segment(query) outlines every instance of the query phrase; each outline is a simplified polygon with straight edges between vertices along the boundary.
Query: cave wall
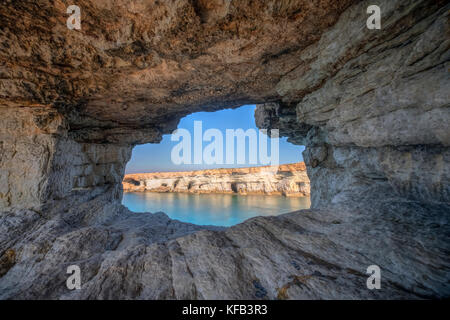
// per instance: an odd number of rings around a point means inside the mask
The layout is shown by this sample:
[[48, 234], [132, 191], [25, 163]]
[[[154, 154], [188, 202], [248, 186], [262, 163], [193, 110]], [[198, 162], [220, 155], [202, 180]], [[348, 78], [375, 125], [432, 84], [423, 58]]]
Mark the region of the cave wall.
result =
[[[67, 30], [66, 1], [7, 1], [0, 9], [0, 299], [27, 298], [107, 298], [177, 299], [228, 298], [232, 299], [441, 298], [450, 296], [449, 235], [449, 63], [450, 45], [447, 1], [378, 0], [382, 13], [382, 29], [366, 29], [367, 8], [373, 1], [289, 0], [247, 1], [77, 1], [82, 10], [82, 30]], [[236, 107], [250, 103], [258, 104], [255, 116], [259, 128], [276, 128], [293, 143], [306, 145], [304, 156], [311, 185], [312, 209], [275, 217], [258, 217], [226, 230], [192, 225], [169, 219], [164, 213], [135, 215], [120, 205], [122, 176], [134, 144], [156, 142], [176, 128], [180, 118], [190, 113]], [[64, 284], [67, 264], [80, 264], [87, 278], [81, 291], [68, 291]], [[375, 263], [383, 270], [383, 290], [367, 290], [365, 268]]]
[[[294, 143], [306, 145], [305, 157], [312, 182], [313, 207], [319, 207], [347, 197], [340, 193], [363, 193], [366, 186], [386, 181], [398, 196], [424, 201], [448, 201], [449, 187], [448, 157], [449, 81], [448, 5], [443, 1], [381, 1], [383, 24], [382, 30], [368, 30], [365, 26], [367, 1], [328, 3], [328, 8], [287, 1], [255, 8], [236, 2], [224, 7], [219, 4], [198, 6], [182, 1], [176, 4], [153, 4], [135, 8], [135, 17], [122, 11], [120, 5], [107, 9], [117, 17], [114, 25], [104, 26], [107, 17], [99, 14], [102, 4], [79, 3], [86, 13], [84, 20], [85, 32], [69, 31], [61, 21], [64, 17], [61, 3], [33, 12], [33, 3], [28, 7], [15, 3], [6, 5], [1, 36], [4, 44], [0, 102], [2, 106], [2, 182], [1, 203], [3, 207], [33, 205], [70, 194], [73, 189], [118, 183], [131, 149], [135, 144], [160, 141], [162, 135], [175, 129], [180, 118], [191, 112], [238, 106], [243, 103], [267, 102], [256, 111], [257, 124], [263, 128], [277, 128]], [[190, 25], [200, 47], [178, 52], [178, 56], [168, 46], [183, 39], [184, 29], [175, 32], [184, 22]], [[148, 44], [142, 43], [142, 34], [160, 31], [162, 12], [170, 13], [165, 38], [151, 37]], [[263, 25], [265, 31], [242, 33], [239, 38], [229, 28], [236, 24], [248, 31]], [[250, 23], [243, 19], [243, 12], [259, 12]], [[129, 19], [137, 26], [131, 32], [123, 23]], [[139, 14], [149, 11], [154, 19], [141, 20]], [[280, 26], [286, 29], [282, 37], [273, 37]], [[16, 25], [13, 16], [24, 15], [23, 23]], [[45, 26], [57, 36], [51, 37], [41, 32]], [[38, 14], [50, 16], [46, 26]], [[220, 88], [220, 93], [209, 89], [211, 85]], [[297, 32], [312, 25], [314, 30]], [[141, 65], [147, 59], [154, 59], [151, 64]], [[102, 23], [96, 26], [91, 23], [96, 19]], [[227, 46], [238, 50], [223, 50]]]
[[[378, 193], [381, 198], [394, 195], [408, 199], [426, 202], [449, 202], [450, 174], [448, 166], [450, 137], [448, 127], [450, 113], [449, 74], [448, 5], [438, 9], [428, 2], [406, 3], [391, 1], [383, 4], [383, 29], [370, 33], [360, 32], [364, 17], [359, 14], [362, 5], [352, 7], [343, 14], [340, 21], [317, 42], [302, 53], [299, 66], [277, 84], [277, 90], [283, 97], [280, 103], [260, 105], [256, 113], [257, 125], [265, 128], [280, 127], [281, 134], [290, 138], [292, 142], [305, 144], [304, 157], [312, 184], [312, 206], [317, 208], [335, 203], [350, 201], [357, 202], [364, 198], [364, 194]], [[290, 102], [297, 96], [302, 97], [298, 103]]]
[[173, 2], [136, 2], [130, 5], [129, 1], [103, 2], [80, 1], [76, 4], [82, 9], [82, 30], [69, 30], [66, 26], [66, 1], [36, 1], [27, 2], [8, 2], [1, 7], [0, 94], [2, 147], [0, 204], [2, 208], [16, 207], [33, 208], [71, 195], [78, 189], [109, 184], [120, 193], [120, 177], [133, 146], [140, 143], [159, 142], [164, 134], [173, 131], [182, 117], [195, 111], [212, 111], [249, 103], [279, 100], [275, 85], [291, 68], [299, 52], [320, 38], [320, 34], [335, 22], [352, 1], [325, 1], [317, 6], [305, 1], [232, 2], [224, 6], [220, 0], [209, 3], [184, 0]]
[[72, 196], [78, 191], [87, 191], [95, 194], [97, 189], [106, 190], [112, 201], [120, 201], [122, 196], [122, 181], [126, 164], [130, 158], [132, 146], [126, 145], [90, 143], [78, 142], [68, 136], [67, 124], [63, 116], [56, 111], [49, 108], [24, 108], [0, 108], [1, 119], [0, 170], [1, 189], [0, 196], [0, 208], [32, 208], [37, 209], [46, 203]]
[[19, 206], [26, 207], [35, 207], [47, 199], [51, 188], [47, 183], [53, 173], [51, 164], [54, 156], [54, 152], [59, 140], [57, 136], [61, 128], [62, 118], [57, 112], [40, 108], [8, 108], [4, 106], [0, 109], [1, 117], [1, 159], [0, 166], [1, 182], [0, 204], [2, 208]]

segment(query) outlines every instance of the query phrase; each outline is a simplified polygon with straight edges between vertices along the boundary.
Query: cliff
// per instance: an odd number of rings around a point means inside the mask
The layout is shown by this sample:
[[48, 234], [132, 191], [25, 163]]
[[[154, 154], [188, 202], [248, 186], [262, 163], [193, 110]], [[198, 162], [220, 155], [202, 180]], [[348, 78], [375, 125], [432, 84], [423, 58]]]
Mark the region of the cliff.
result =
[[164, 172], [129, 174], [125, 175], [123, 182], [123, 188], [125, 191], [179, 192], [198, 193], [227, 193], [250, 194], [265, 194], [269, 195], [280, 194], [286, 196], [309, 196], [309, 180], [307, 176], [305, 164], [301, 162], [297, 163], [278, 166], [270, 166], [226, 169], [216, 169], [192, 171], [180, 172]]

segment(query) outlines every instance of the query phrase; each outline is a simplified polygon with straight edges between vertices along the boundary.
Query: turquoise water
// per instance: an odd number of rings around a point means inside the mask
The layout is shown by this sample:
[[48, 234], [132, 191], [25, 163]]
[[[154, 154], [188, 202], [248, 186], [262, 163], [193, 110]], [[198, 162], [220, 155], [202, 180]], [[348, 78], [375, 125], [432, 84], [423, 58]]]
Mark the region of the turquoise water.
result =
[[132, 211], [137, 212], [164, 212], [171, 218], [186, 222], [202, 225], [231, 226], [242, 222], [252, 217], [259, 216], [271, 216], [309, 208], [310, 204], [309, 197], [292, 198], [280, 196], [248, 195], [242, 196], [230, 194], [196, 194], [174, 193], [134, 192], [124, 192], [122, 203]]

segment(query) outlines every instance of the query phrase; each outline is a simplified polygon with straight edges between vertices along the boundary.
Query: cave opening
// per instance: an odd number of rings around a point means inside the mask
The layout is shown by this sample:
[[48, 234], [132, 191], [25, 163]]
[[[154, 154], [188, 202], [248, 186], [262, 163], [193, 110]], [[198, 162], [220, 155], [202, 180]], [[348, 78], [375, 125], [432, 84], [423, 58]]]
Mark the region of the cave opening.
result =
[[[209, 112], [197, 112], [183, 118], [174, 132], [164, 135], [160, 143], [145, 144], [134, 147], [131, 158], [125, 169], [123, 204], [133, 212], [164, 212], [171, 218], [190, 223], [225, 226], [230, 226], [255, 216], [276, 215], [302, 209], [309, 208], [309, 182], [304, 165], [302, 166], [304, 146], [291, 144], [286, 137], [277, 138], [278, 132], [267, 132], [258, 128], [255, 119], [256, 105], [245, 105], [238, 108]], [[140, 181], [139, 187], [125, 182], [131, 178]]]

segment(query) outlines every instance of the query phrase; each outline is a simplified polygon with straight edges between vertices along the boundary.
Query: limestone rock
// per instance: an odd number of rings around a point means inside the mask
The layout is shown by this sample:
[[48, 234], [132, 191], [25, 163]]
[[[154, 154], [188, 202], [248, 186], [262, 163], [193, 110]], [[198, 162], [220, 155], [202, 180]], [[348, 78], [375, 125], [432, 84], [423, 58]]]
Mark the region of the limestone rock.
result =
[[[381, 30], [366, 29], [368, 1], [334, 1], [328, 0], [206, 1], [194, 0], [166, 1], [77, 1], [82, 13], [82, 30], [67, 30], [66, 1], [3, 1], [0, 10], [0, 299], [105, 299], [228, 298], [241, 299], [331, 299], [448, 298], [450, 294], [450, 251], [449, 86], [449, 1], [405, 0], [378, 0], [382, 17]], [[256, 122], [262, 128], [277, 129], [292, 142], [306, 145], [304, 157], [311, 186], [311, 209], [275, 217], [254, 218], [227, 229], [187, 224], [172, 220], [162, 213], [133, 214], [121, 205], [123, 172], [135, 144], [161, 141], [162, 135], [173, 131], [181, 118], [196, 111], [210, 111], [257, 103]], [[67, 265], [78, 264], [82, 271], [82, 290], [70, 292], [65, 285]], [[368, 290], [366, 269], [371, 265], [379, 265], [382, 277], [380, 290]]]
[[279, 194], [286, 196], [309, 196], [309, 180], [306, 174], [306, 168], [304, 163], [299, 163], [285, 165], [227, 169], [219, 169], [201, 170], [182, 172], [162, 172], [150, 173], [128, 174], [124, 176], [123, 187], [124, 191], [182, 192], [195, 193], [228, 193], [251, 194], [266, 194], [268, 195]]

